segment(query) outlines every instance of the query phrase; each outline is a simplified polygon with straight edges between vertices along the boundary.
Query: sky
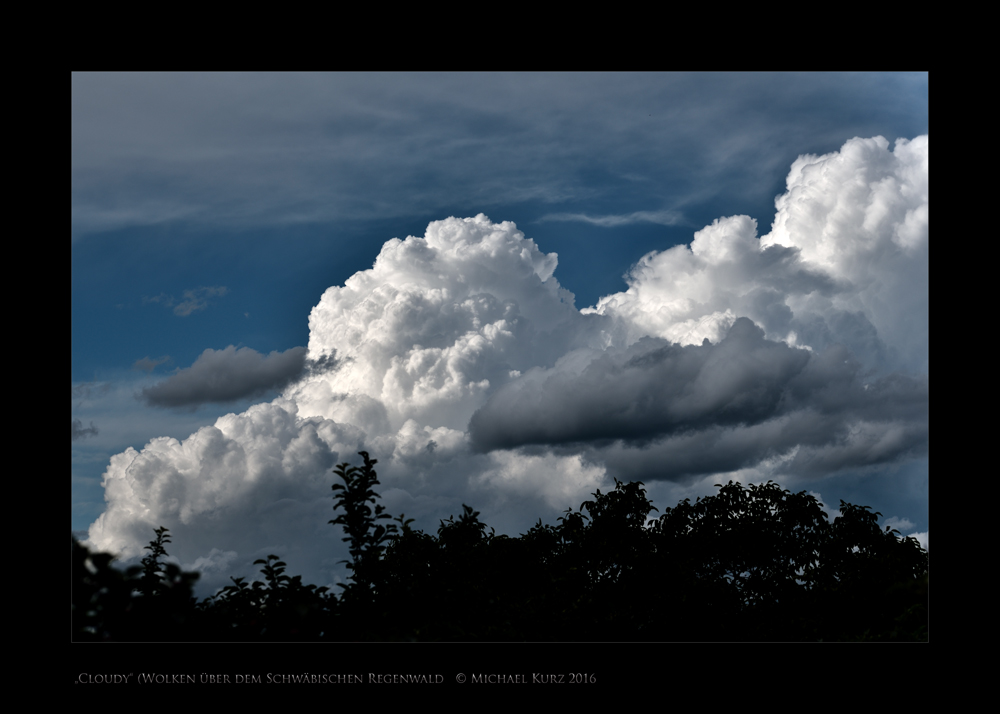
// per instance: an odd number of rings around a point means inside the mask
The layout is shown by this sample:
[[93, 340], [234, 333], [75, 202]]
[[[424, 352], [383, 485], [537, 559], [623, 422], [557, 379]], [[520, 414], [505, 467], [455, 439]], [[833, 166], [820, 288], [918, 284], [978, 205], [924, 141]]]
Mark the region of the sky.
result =
[[928, 78], [926, 74], [151, 74], [75, 73], [72, 77], [72, 468], [72, 530], [92, 546], [135, 560], [160, 525], [170, 528], [172, 560], [201, 573], [200, 595], [258, 571], [253, 561], [272, 553], [317, 586], [343, 582], [346, 547], [331, 524], [333, 468], [366, 450], [376, 459], [383, 505], [429, 532], [469, 503], [496, 532], [516, 535], [623, 481], [641, 480], [658, 509], [713, 494], [717, 483], [768, 481], [816, 495], [833, 518], [841, 500], [871, 507], [902, 534], [928, 539]]

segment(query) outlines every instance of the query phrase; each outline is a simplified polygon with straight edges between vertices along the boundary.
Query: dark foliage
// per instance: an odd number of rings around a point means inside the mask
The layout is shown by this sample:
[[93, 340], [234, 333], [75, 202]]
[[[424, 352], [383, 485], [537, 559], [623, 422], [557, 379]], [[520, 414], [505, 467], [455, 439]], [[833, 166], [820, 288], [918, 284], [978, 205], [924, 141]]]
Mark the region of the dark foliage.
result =
[[123, 573], [110, 566], [114, 556], [107, 553], [92, 553], [73, 538], [73, 559], [72, 627], [74, 640], [84, 641], [135, 640], [177, 640], [198, 639], [201, 622], [192, 589], [199, 574], [182, 572], [176, 564], [160, 562], [166, 554], [165, 544], [170, 542], [166, 527], [155, 530], [156, 538], [145, 548], [152, 552], [142, 559], [142, 566], [133, 566]]
[[502, 641], [927, 640], [927, 553], [912, 539], [899, 539], [897, 531], [881, 530], [871, 509], [841, 502], [841, 515], [831, 523], [815, 498], [768, 483], [746, 487], [730, 481], [715, 496], [682, 502], [650, 521], [652, 506], [641, 483], [619, 483], [607, 494], [598, 491], [576, 511], [567, 510], [555, 526], [539, 523], [518, 538], [494, 534], [471, 507], [440, 523], [436, 536], [411, 528], [412, 519], [391, 519], [378, 502], [375, 462], [363, 451], [364, 466], [338, 465], [333, 524], [342, 527], [349, 546], [351, 579], [340, 597], [285, 574], [286, 564], [275, 555], [257, 561], [265, 580], [247, 584], [242, 577], [200, 604], [191, 595], [196, 576], [165, 562], [168, 529], [158, 528], [141, 565], [122, 573], [111, 567], [112, 555], [90, 552], [74, 540], [73, 633], [76, 640], [375, 640]]
[[364, 466], [360, 468], [351, 466], [346, 462], [337, 466], [334, 473], [343, 480], [343, 484], [336, 483], [331, 487], [336, 494], [334, 509], [343, 511], [330, 524], [343, 526], [346, 536], [342, 539], [350, 544], [351, 561], [344, 561], [353, 573], [351, 585], [346, 588], [345, 597], [366, 601], [370, 599], [373, 583], [386, 543], [397, 530], [394, 524], [383, 525], [375, 522], [392, 518], [378, 502], [378, 496], [373, 489], [379, 483], [373, 467], [378, 461], [370, 459], [367, 452], [362, 451]]

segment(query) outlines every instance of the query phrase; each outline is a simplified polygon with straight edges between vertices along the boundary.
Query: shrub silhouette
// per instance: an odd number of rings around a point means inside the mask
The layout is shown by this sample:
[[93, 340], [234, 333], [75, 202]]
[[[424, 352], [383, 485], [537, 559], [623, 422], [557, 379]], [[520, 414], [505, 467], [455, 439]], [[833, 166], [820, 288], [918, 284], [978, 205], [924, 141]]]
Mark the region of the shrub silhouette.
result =
[[229, 578], [234, 582], [206, 600], [202, 605], [206, 625], [214, 639], [233, 641], [318, 641], [330, 626], [330, 613], [337, 603], [327, 595], [328, 588], [302, 584], [300, 576], [291, 577], [284, 574], [287, 565], [273, 554], [253, 562], [260, 565], [265, 581], [248, 585], [243, 578]]
[[73, 542], [73, 633], [77, 640], [401, 640], [486, 641], [927, 640], [927, 554], [914, 539], [898, 539], [898, 531], [881, 530], [872, 509], [841, 502], [841, 514], [831, 523], [814, 496], [784, 490], [772, 482], [747, 487], [730, 481], [714, 495], [665, 509], [657, 519], [641, 482], [622, 483], [565, 512], [554, 525], [537, 524], [519, 537], [497, 536], [467, 504], [460, 515], [442, 520], [435, 536], [412, 528], [413, 519], [391, 518], [378, 502], [376, 462], [362, 451], [363, 466], [338, 465], [334, 471], [341, 482], [333, 484], [336, 517], [329, 523], [342, 527], [351, 559], [346, 563], [351, 576], [339, 597], [284, 573], [287, 566], [276, 554], [257, 561], [264, 579], [248, 585], [243, 577], [198, 604], [190, 593], [197, 576], [165, 561], [168, 529], [158, 528], [141, 565], [122, 573], [111, 567], [112, 558]]
[[160, 562], [166, 555], [165, 544], [170, 542], [167, 528], [155, 529], [156, 538], [145, 548], [152, 552], [142, 559], [141, 566], [131, 566], [124, 574], [110, 566], [115, 556], [105, 553], [93, 553], [73, 538], [73, 586], [71, 616], [74, 639], [90, 641], [125, 640], [183, 640], [197, 638], [202, 627], [192, 590], [199, 573], [184, 573], [176, 564]]

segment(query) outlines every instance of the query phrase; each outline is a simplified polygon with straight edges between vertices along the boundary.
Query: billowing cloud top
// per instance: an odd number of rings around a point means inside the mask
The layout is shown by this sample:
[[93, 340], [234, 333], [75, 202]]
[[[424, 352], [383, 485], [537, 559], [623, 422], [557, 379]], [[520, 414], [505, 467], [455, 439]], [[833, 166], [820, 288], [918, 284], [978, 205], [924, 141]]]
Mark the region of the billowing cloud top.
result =
[[615, 477], [653, 479], [736, 472], [781, 480], [918, 457], [927, 452], [927, 136], [889, 146], [883, 138], [853, 139], [832, 155], [800, 157], [793, 166], [770, 233], [758, 238], [756, 221], [744, 215], [720, 219], [695, 234], [692, 243], [645, 255], [631, 270], [627, 289], [581, 312], [555, 278], [557, 255], [544, 253], [510, 222], [494, 224], [484, 215], [431, 222], [423, 236], [388, 240], [371, 268], [326, 291], [309, 317], [308, 369], [273, 402], [221, 418], [182, 441], [161, 438], [113, 457], [104, 477], [108, 508], [89, 530], [92, 545], [137, 557], [156, 526], [172, 528], [176, 553], [184, 564], [231, 572], [267, 551], [280, 553], [292, 569], [314, 583], [328, 583], [343, 548], [330, 525], [330, 467], [364, 448], [377, 457], [388, 509], [435, 521], [475, 502], [488, 518], [507, 512], [510, 528], [526, 527], [544, 513], [565, 509]]
[[494, 224], [483, 214], [474, 217], [431, 222], [424, 236], [390, 240], [384, 245], [372, 269], [355, 274], [341, 287], [329, 287], [311, 314], [308, 359], [318, 361], [334, 356], [343, 367], [299, 385], [288, 392], [300, 413], [346, 420], [362, 402], [388, 420], [383, 428], [398, 429], [409, 419], [454, 429], [464, 429], [470, 415], [494, 389], [528, 367], [552, 362], [570, 346], [588, 341], [584, 320], [573, 306], [573, 296], [552, 277], [558, 256], [544, 253], [511, 222]]
[[927, 251], [928, 225], [927, 136], [910, 141], [899, 140], [892, 152], [884, 138], [849, 140], [839, 152], [823, 156], [801, 155], [788, 175], [786, 193], [776, 199], [777, 212], [771, 233], [757, 239], [757, 222], [745, 215], [722, 219], [696, 233], [691, 244], [645, 255], [630, 272], [628, 291], [602, 298], [593, 312], [619, 317], [630, 342], [649, 334], [683, 344], [700, 344], [703, 339], [719, 341], [739, 315], [748, 317], [764, 328], [769, 338], [819, 349], [834, 343], [846, 344], [866, 363], [925, 372], [927, 368]]

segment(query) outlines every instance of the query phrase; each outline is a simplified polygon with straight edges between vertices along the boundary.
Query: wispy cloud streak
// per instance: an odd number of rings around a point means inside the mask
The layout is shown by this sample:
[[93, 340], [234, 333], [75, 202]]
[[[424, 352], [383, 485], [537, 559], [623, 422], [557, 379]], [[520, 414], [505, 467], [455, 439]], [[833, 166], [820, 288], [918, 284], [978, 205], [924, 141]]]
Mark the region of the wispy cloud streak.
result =
[[680, 212], [671, 210], [661, 211], [641, 211], [619, 215], [590, 216], [583, 213], [558, 213], [548, 214], [539, 218], [537, 222], [582, 222], [603, 227], [617, 227], [639, 223], [650, 223], [669, 226], [682, 224], [686, 221]]

